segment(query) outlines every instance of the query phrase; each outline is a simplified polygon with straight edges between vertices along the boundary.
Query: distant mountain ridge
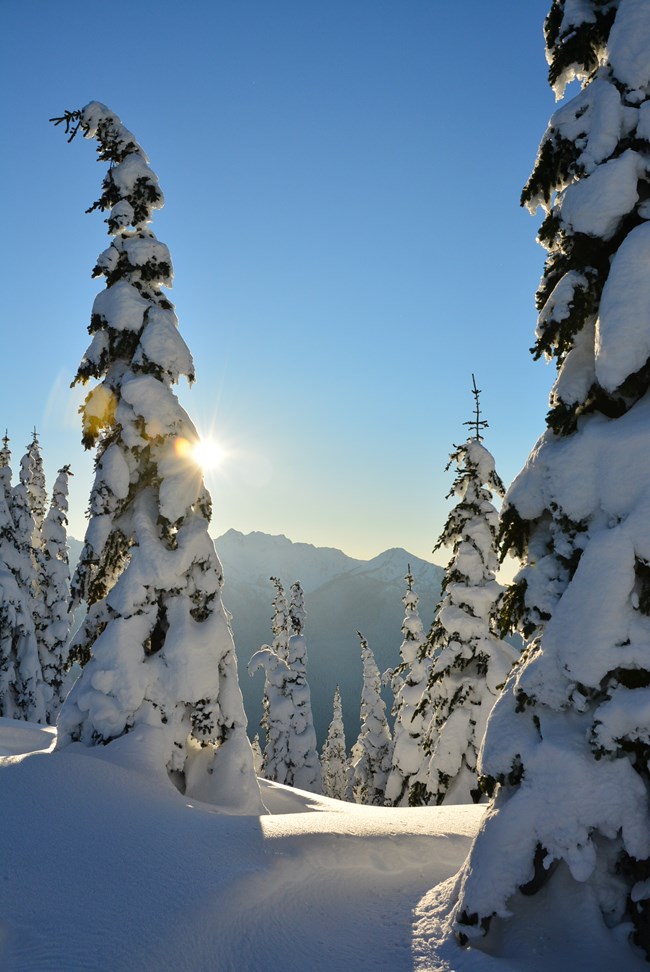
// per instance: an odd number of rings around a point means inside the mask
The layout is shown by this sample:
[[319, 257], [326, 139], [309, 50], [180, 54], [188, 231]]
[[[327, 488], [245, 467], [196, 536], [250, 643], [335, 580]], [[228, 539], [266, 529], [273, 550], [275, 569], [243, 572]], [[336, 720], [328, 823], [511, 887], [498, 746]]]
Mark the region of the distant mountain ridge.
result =
[[237, 582], [246, 581], [250, 583], [268, 583], [267, 570], [270, 564], [275, 564], [276, 575], [281, 576], [292, 573], [296, 574], [292, 581], [299, 580], [305, 592], [309, 593], [336, 575], [352, 570], [366, 562], [349, 557], [338, 548], [318, 547], [304, 542], [293, 542], [283, 535], [271, 535], [256, 531], [247, 534], [231, 529], [214, 541], [228, 581], [228, 573]]

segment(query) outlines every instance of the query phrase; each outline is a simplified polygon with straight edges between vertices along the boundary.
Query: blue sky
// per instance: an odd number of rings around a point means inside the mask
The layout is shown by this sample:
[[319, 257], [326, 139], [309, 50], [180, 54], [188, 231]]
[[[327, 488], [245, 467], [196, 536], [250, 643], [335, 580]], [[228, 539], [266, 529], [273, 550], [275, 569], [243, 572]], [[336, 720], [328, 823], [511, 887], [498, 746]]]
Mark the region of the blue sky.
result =
[[59, 465], [72, 464], [71, 533], [81, 537], [92, 472], [92, 454], [82, 451], [77, 408], [82, 395], [67, 388], [89, 340], [85, 330], [99, 285], [89, 277], [97, 255], [108, 243], [101, 214], [83, 214], [99, 193], [104, 167], [95, 161], [93, 143], [67, 142], [47, 118], [99, 99], [116, 111], [148, 152], [168, 202], [151, 227], [171, 251], [176, 272], [173, 292], [181, 330], [196, 360], [197, 383], [179, 397], [203, 432], [212, 431], [230, 450], [226, 463], [207, 477], [214, 501], [213, 532], [262, 530], [368, 557], [396, 545], [428, 559], [448, 508], [446, 458], [472, 413], [471, 374], [476, 374], [489, 427], [485, 438], [506, 483], [519, 471], [542, 428], [554, 368], [530, 357], [535, 322], [534, 295], [544, 257], [534, 238], [540, 221], [519, 208], [518, 200], [554, 102], [546, 81], [542, 26], [549, 0], [438, 3], [433, 0], [224, 0], [153, 4], [132, 0], [127, 9], [83, 2], [0, 4], [0, 81], [4, 138], [0, 159], [3, 375], [0, 385], [0, 425], [10, 431], [14, 474], [34, 426], [39, 430], [50, 488]]

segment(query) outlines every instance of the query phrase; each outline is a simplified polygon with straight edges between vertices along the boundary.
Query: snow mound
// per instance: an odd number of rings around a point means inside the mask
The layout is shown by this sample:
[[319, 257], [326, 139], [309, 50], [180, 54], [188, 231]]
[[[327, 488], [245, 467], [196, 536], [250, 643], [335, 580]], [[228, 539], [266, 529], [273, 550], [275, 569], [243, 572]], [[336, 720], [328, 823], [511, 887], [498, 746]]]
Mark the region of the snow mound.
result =
[[52, 727], [28, 723], [8, 718], [0, 718], [0, 757], [21, 755], [27, 752], [49, 751], [55, 743], [56, 737], [56, 730]]
[[0, 747], [24, 754], [0, 759], [0, 790], [3, 802], [0, 854], [4, 879], [0, 884], [0, 966], [4, 972], [86, 972], [90, 969], [138, 972], [288, 972], [387, 969], [397, 972], [412, 970], [412, 910], [428, 889], [458, 870], [480, 821], [483, 808], [397, 810], [357, 806], [262, 781], [262, 794], [271, 814], [231, 815], [205, 802], [182, 795], [169, 783], [157, 752], [156, 734], [142, 727], [102, 748], [74, 744], [54, 753], [31, 751], [53, 739], [54, 731], [4, 719], [0, 723]]

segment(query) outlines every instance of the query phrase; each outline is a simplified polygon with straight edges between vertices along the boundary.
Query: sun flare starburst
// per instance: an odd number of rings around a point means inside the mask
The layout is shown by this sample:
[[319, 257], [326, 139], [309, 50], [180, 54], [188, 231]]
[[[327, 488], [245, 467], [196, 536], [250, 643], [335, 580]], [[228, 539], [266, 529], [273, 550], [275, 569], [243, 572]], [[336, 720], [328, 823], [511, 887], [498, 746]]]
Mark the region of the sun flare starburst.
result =
[[187, 459], [197, 464], [205, 471], [221, 466], [227, 455], [225, 448], [213, 438], [207, 437], [195, 441], [191, 441], [183, 437], [178, 437], [173, 445], [178, 458]]

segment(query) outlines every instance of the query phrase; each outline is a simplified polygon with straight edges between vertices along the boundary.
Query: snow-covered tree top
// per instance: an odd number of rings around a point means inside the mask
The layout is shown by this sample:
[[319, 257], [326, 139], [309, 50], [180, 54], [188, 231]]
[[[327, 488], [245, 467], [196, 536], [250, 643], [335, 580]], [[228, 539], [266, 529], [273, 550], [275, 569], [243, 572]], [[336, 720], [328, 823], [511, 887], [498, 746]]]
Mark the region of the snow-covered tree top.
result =
[[487, 448], [476, 438], [470, 438], [461, 446], [455, 448], [455, 452], [450, 456], [449, 469], [452, 462], [464, 463], [466, 470], [471, 470], [471, 477], [468, 476], [466, 471], [460, 470], [453, 484], [448, 496], [457, 496], [462, 499], [467, 493], [471, 482], [485, 484], [501, 496], [504, 491], [504, 486], [496, 471], [494, 458]]
[[273, 614], [271, 623], [272, 631], [274, 635], [273, 648], [282, 659], [286, 660], [288, 651], [289, 633], [289, 610], [284, 587], [279, 578], [272, 576], [270, 579], [274, 585], [276, 592], [273, 602]]
[[363, 679], [361, 699], [361, 710], [362, 732], [366, 731], [388, 743], [391, 739], [385, 717], [385, 704], [381, 696], [381, 676], [372, 651], [367, 640], [362, 633], [358, 631], [362, 661]]
[[486, 579], [485, 569], [490, 573], [496, 570], [496, 536], [498, 524], [498, 514], [492, 502], [492, 490], [499, 496], [504, 496], [505, 488], [496, 471], [494, 458], [478, 439], [470, 438], [463, 445], [455, 447], [446, 468], [455, 462], [457, 466], [456, 476], [447, 497], [455, 496], [459, 501], [451, 511], [433, 550], [451, 545], [455, 557], [454, 572], [459, 572], [468, 578], [472, 585], [479, 583], [479, 578]]
[[112, 210], [107, 220], [109, 233], [113, 234], [130, 226], [141, 228], [150, 221], [152, 210], [161, 208], [164, 203], [164, 198], [156, 176], [149, 166], [148, 157], [133, 135], [122, 123], [118, 116], [106, 106], [98, 102], [91, 102], [82, 109], [74, 112], [66, 111], [61, 118], [51, 119], [57, 124], [65, 122], [70, 142], [81, 128], [85, 138], [97, 140], [97, 152], [99, 160], [111, 162], [111, 168], [104, 181], [104, 193], [91, 209]]
[[[191, 382], [195, 376], [191, 354], [179, 332], [175, 310], [160, 288], [171, 285], [173, 272], [168, 248], [157, 241], [149, 226], [153, 211], [164, 204], [156, 175], [149, 167], [146, 153], [115, 113], [96, 101], [76, 112], [66, 112], [56, 123], [64, 122], [71, 140], [80, 129], [86, 138], [96, 138], [99, 159], [110, 163], [100, 198], [91, 208], [110, 212], [106, 221], [114, 242], [99, 257], [94, 273], [106, 277], [106, 288], [96, 297], [88, 330], [93, 339], [80, 364], [75, 382], [97, 379], [99, 383], [89, 391], [82, 409], [84, 446], [99, 446], [96, 464], [97, 475], [90, 504], [92, 516], [80, 565], [99, 562], [117, 514], [129, 508], [142, 462], [154, 461], [157, 470], [160, 513], [169, 524], [179, 523], [185, 512], [198, 502], [208, 514], [210, 502], [197, 465], [187, 458], [198, 435], [188, 415], [180, 406], [170, 387], [183, 373]], [[74, 589], [86, 597], [90, 594], [87, 581], [75, 582]]]
[[449, 470], [454, 463], [457, 468], [455, 478], [446, 498], [457, 497], [460, 501], [451, 514], [434, 550], [450, 542], [454, 533], [458, 533], [459, 525], [457, 521], [460, 515], [464, 520], [469, 516], [483, 516], [487, 511], [486, 503], [491, 507], [491, 490], [503, 497], [505, 490], [504, 484], [496, 472], [495, 461], [492, 455], [482, 443], [481, 430], [488, 427], [488, 422], [481, 418], [479, 397], [480, 391], [476, 385], [475, 377], [472, 373], [472, 392], [475, 402], [474, 415], [472, 419], [463, 423], [471, 428], [474, 434], [461, 445], [455, 445], [445, 469]]
[[27, 448], [25, 455], [21, 459], [19, 475], [20, 484], [22, 485], [36, 529], [34, 541], [37, 546], [40, 540], [38, 532], [42, 526], [47, 506], [47, 495], [45, 485], [45, 477], [42, 457], [36, 429], [34, 429], [33, 437]]
[[11, 454], [9, 447], [9, 437], [6, 431], [2, 439], [2, 449], [0, 449], [0, 469], [10, 466]]
[[300, 582], [297, 581], [292, 584], [290, 591], [289, 618], [293, 635], [303, 635], [306, 614], [304, 604], [304, 594]]
[[11, 460], [11, 453], [9, 447], [9, 439], [6, 433], [2, 440], [2, 449], [0, 449], [0, 535], [13, 534], [14, 527], [10, 512], [12, 488], [11, 480], [12, 478], [12, 472], [10, 464]]
[[482, 440], [481, 431], [488, 427], [488, 422], [481, 418], [480, 401], [480, 390], [477, 386], [474, 374], [472, 374], [472, 393], [474, 397], [475, 403], [474, 415], [472, 419], [463, 423], [473, 431], [473, 437], [478, 441]]
[[[159, 288], [172, 286], [173, 270], [168, 248], [156, 239], [149, 226], [154, 211], [162, 207], [164, 200], [156, 175], [151, 169], [145, 152], [118, 117], [103, 104], [92, 102], [80, 111], [66, 113], [54, 123], [65, 122], [71, 140], [80, 129], [86, 138], [97, 138], [99, 160], [112, 163], [103, 181], [103, 193], [91, 208], [109, 212], [106, 222], [114, 241], [97, 259], [94, 275], [106, 277], [107, 287], [97, 297], [94, 303], [89, 331], [93, 339], [79, 367], [76, 380], [84, 383], [90, 378], [108, 378], [107, 386], [112, 387], [125, 369], [115, 369], [117, 360], [129, 361], [131, 373], [151, 375], [163, 381], [176, 383], [183, 374], [191, 381], [195, 378], [192, 357], [178, 330], [178, 323], [173, 306]], [[101, 429], [112, 417], [112, 399], [105, 386], [85, 406], [84, 441], [87, 446], [93, 445]], [[196, 432], [190, 423], [184, 431], [196, 438]]]
[[424, 629], [418, 611], [419, 596], [413, 588], [414, 579], [409, 564], [405, 579], [407, 583], [407, 589], [402, 598], [405, 610], [405, 614], [401, 628], [403, 640], [400, 650], [400, 654], [405, 665], [412, 665], [416, 660], [419, 649], [425, 639]]
[[53, 556], [57, 555], [67, 560], [67, 555], [64, 550], [67, 538], [68, 486], [69, 477], [73, 475], [69, 465], [65, 465], [59, 471], [53, 488], [51, 505], [43, 524], [43, 539], [46, 552]]

